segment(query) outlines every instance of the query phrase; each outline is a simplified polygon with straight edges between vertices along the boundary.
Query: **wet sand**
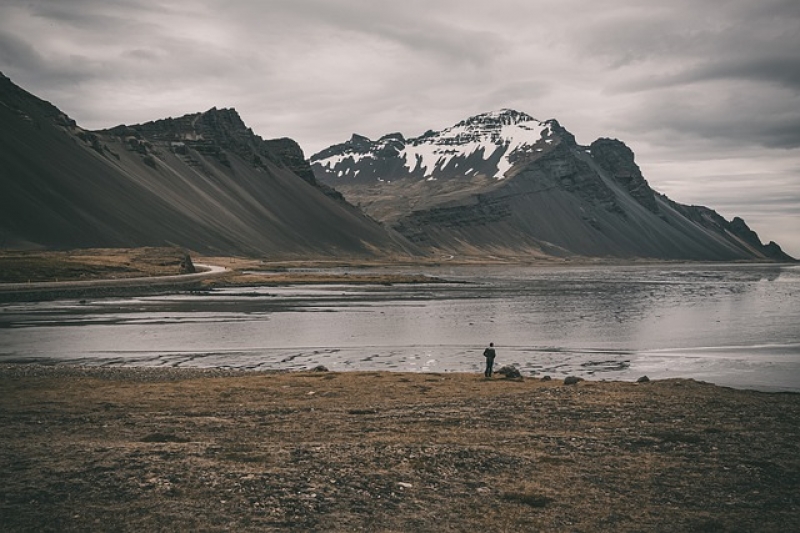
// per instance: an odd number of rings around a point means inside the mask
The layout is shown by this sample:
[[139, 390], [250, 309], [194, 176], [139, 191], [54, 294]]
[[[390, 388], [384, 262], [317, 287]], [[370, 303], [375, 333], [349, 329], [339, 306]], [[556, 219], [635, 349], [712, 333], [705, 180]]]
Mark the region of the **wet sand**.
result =
[[90, 368], [74, 366], [0, 365], [0, 523], [6, 531], [633, 531], [800, 531], [800, 395], [728, 389], [691, 381], [671, 380], [646, 383], [584, 382], [569, 386], [560, 381], [485, 379], [474, 374], [286, 372], [274, 373], [214, 369]]

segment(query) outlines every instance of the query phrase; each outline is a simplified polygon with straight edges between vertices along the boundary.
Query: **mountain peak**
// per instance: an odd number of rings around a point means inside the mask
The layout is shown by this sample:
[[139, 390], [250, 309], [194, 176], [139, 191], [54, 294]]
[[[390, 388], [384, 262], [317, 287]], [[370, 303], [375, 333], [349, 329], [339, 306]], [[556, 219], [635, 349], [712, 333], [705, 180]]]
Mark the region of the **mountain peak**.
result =
[[356, 176], [363, 182], [399, 178], [404, 176], [428, 180], [447, 179], [479, 175], [502, 179], [517, 161], [547, 150], [558, 141], [549, 123], [543, 123], [525, 113], [505, 108], [472, 116], [440, 131], [430, 130], [418, 137], [406, 139], [401, 133], [386, 134], [376, 141], [354, 134], [349, 141], [331, 147], [312, 156], [310, 161], [324, 171], [337, 177]]
[[526, 122], [538, 122], [536, 119], [526, 113], [506, 108], [498, 110], [482, 113], [471, 117], [459, 123], [458, 125], [477, 124], [483, 124], [500, 126], [503, 125], [514, 125]]
[[199, 113], [200, 116], [213, 119], [226, 121], [234, 125], [246, 128], [242, 119], [238, 112], [235, 108], [222, 108], [212, 107], [212, 108], [203, 113]]

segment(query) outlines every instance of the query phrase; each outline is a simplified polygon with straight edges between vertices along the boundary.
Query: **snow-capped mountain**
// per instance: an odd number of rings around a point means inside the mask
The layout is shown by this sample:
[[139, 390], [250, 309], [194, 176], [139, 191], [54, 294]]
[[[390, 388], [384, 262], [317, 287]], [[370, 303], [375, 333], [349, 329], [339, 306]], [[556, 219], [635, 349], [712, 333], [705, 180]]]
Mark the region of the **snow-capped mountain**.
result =
[[553, 121], [541, 122], [524, 113], [507, 109], [498, 111], [477, 115], [439, 132], [429, 131], [419, 137], [406, 139], [399, 133], [388, 134], [375, 141], [356, 134], [347, 142], [333, 146], [311, 157], [310, 161], [316, 174], [325, 176], [322, 181], [329, 183], [387, 181], [409, 177], [417, 179], [434, 180], [482, 175], [502, 180], [514, 164], [533, 154], [546, 151], [553, 143]]
[[541, 122], [522, 112], [505, 109], [477, 115], [441, 131], [429, 131], [419, 137], [407, 139], [400, 133], [387, 134], [376, 141], [358, 135], [313, 155], [310, 160], [316, 179], [335, 188], [371, 216], [390, 226], [415, 244], [434, 253], [530, 258], [560, 256], [599, 256], [697, 260], [788, 259], [775, 244], [764, 245], [740, 218], [729, 222], [709, 208], [681, 205], [652, 190], [634, 159], [634, 152], [616, 139], [598, 139], [588, 146], [580, 146], [572, 135], [555, 120]]

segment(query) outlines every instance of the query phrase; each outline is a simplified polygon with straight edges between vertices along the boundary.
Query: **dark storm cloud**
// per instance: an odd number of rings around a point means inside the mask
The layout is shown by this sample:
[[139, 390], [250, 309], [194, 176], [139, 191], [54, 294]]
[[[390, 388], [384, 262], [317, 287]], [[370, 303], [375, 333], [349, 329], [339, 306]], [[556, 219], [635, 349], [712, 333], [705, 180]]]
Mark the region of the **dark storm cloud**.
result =
[[[39, 83], [57, 86], [65, 84], [71, 86], [108, 76], [111, 65], [99, 58], [91, 49], [90, 44], [94, 43], [98, 48], [116, 41], [134, 40], [132, 36], [146, 34], [147, 26], [130, 17], [127, 9], [143, 9], [143, 3], [130, 1], [109, 8], [108, 2], [93, 0], [70, 0], [62, 2], [26, 2], [10, 0], [3, 7], [7, 25], [0, 24], [0, 59], [5, 70], [10, 68]], [[64, 46], [71, 41], [83, 41], [86, 45], [83, 50], [66, 48], [59, 51], [58, 45]], [[36, 24], [31, 26], [25, 24], [32, 21]]]
[[[14, 36], [0, 33], [0, 64], [5, 71], [6, 75], [12, 75], [17, 72], [24, 72], [29, 83], [37, 85], [73, 85], [99, 76], [95, 63], [91, 59], [78, 56], [63, 57], [58, 61], [50, 61], [26, 41]], [[8, 72], [9, 66], [15, 72]]]
[[618, 124], [636, 136], [645, 135], [651, 140], [657, 136], [663, 136], [662, 143], [676, 145], [682, 142], [688, 145], [702, 141], [714, 140], [720, 148], [727, 149], [751, 145], [780, 149], [800, 149], [800, 98], [781, 89], [751, 81], [730, 84], [720, 80], [708, 80], [708, 82], [661, 89], [654, 89], [649, 93], [652, 97], [643, 102], [635, 115], [629, 115], [620, 119]]
[[44, 66], [44, 62], [34, 47], [26, 41], [11, 35], [0, 33], [0, 60], [6, 69], [10, 65], [18, 65], [21, 67], [33, 70], [39, 70]]
[[794, 55], [785, 55], [784, 56], [731, 58], [724, 61], [715, 62], [697, 67], [671, 80], [663, 80], [667, 83], [679, 84], [716, 80], [745, 80], [776, 84], [796, 93], [800, 91], [800, 56]]

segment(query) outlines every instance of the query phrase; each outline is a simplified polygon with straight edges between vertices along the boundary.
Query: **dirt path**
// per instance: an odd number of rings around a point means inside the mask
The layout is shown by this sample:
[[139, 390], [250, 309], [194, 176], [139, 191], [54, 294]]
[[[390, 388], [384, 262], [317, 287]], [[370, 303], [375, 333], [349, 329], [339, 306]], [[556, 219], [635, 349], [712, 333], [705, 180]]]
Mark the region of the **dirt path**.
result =
[[800, 395], [756, 393], [679, 380], [647, 383], [585, 382], [569, 387], [560, 382], [489, 380], [470, 374], [336, 373], [257, 373], [215, 370], [89, 368], [0, 365], [0, 522], [4, 531], [579, 531], [782, 532], [800, 529]]
[[82, 288], [132, 287], [145, 286], [174, 285], [184, 283], [189, 283], [221, 275], [229, 270], [225, 267], [199, 263], [194, 265], [197, 270], [195, 273], [160, 276], [135, 277], [112, 279], [77, 280], [22, 283], [0, 283], [0, 292], [47, 291]]
[[42, 300], [96, 296], [101, 296], [109, 294], [123, 295], [162, 289], [177, 289], [200, 284], [202, 281], [222, 276], [229, 272], [226, 267], [199, 263], [194, 265], [198, 271], [194, 273], [158, 276], [114, 278], [83, 280], [57, 281], [22, 283], [0, 283], [0, 302], [23, 300]]

